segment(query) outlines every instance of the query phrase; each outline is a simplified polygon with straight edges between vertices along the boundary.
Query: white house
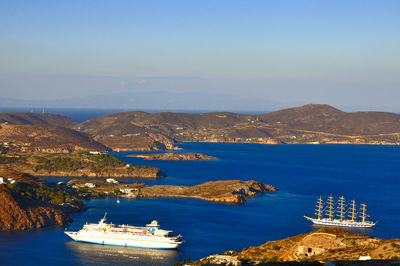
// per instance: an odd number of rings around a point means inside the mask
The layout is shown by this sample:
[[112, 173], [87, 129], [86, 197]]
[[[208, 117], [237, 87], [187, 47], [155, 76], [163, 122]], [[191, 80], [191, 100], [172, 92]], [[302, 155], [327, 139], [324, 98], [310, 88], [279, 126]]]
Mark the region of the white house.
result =
[[0, 177], [0, 184], [4, 184], [5, 183], [5, 179], [2, 177]]
[[85, 187], [91, 188], [95, 188], [97, 186], [95, 184], [91, 183], [85, 183]]
[[8, 181], [12, 184], [16, 182], [17, 181], [11, 178], [8, 178]]

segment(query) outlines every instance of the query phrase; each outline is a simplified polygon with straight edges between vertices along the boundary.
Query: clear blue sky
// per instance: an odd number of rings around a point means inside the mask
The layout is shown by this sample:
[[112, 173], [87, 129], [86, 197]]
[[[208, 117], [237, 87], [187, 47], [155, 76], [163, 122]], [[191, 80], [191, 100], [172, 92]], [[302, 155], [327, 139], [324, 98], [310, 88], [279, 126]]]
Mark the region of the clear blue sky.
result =
[[[219, 92], [241, 97], [249, 94], [285, 104], [315, 102], [339, 105], [397, 107], [400, 94], [400, 1], [337, 0], [327, 1], [246, 0], [180, 1], [165, 0], [125, 1], [89, 1], [82, 0], [36, 1], [1, 0], [0, 8], [0, 96], [23, 99], [70, 97], [77, 92], [86, 95], [126, 91], [134, 92], [146, 90]], [[103, 86], [104, 81], [115, 78], [115, 86]], [[159, 78], [168, 78], [166, 83], [161, 82]], [[196, 84], [198, 80], [202, 80], [201, 87]]]

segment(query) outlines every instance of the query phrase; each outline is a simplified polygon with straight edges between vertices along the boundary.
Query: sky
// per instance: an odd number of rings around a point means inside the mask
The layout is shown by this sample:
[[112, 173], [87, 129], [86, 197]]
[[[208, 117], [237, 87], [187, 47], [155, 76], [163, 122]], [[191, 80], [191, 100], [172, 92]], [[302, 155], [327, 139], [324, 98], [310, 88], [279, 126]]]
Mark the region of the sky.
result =
[[[248, 109], [252, 109], [251, 97], [265, 102], [265, 108], [313, 103], [326, 103], [337, 106], [386, 110], [400, 109], [400, 1], [338, 0], [333, 1], [307, 0], [222, 0], [182, 1], [168, 0], [125, 1], [83, 0], [36, 1], [0, 0], [0, 97], [21, 100], [38, 101], [81, 98], [119, 93], [126, 93], [133, 97], [137, 94], [162, 92], [181, 95], [218, 94], [237, 101], [247, 99]], [[219, 108], [199, 97], [200, 105], [204, 108], [215, 109]], [[151, 109], [151, 99], [143, 99]], [[118, 103], [110, 102], [109, 107], [115, 107]]]

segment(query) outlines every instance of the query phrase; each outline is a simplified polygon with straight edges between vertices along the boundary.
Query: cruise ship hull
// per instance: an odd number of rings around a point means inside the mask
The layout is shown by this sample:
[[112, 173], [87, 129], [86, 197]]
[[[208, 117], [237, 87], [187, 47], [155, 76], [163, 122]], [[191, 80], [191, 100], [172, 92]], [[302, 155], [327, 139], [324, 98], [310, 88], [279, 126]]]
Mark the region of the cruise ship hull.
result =
[[97, 244], [106, 245], [110, 245], [130, 247], [148, 248], [157, 249], [175, 249], [182, 243], [177, 241], [172, 241], [167, 238], [152, 239], [146, 236], [125, 237], [121, 237], [93, 234], [80, 234], [76, 232], [64, 232], [75, 241], [82, 242]]
[[350, 227], [365, 228], [369, 228], [373, 227], [376, 223], [369, 222], [369, 223], [356, 222], [346, 221], [335, 220], [321, 219], [316, 219], [305, 216], [303, 216], [307, 219], [311, 221], [315, 224], [317, 225], [332, 226]]

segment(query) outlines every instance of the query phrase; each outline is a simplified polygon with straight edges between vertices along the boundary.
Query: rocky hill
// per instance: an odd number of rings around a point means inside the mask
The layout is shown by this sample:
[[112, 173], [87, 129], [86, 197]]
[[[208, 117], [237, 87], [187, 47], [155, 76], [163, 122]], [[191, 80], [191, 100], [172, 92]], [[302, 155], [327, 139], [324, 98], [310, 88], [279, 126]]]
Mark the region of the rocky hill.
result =
[[394, 113], [380, 112], [362, 112], [346, 113], [328, 105], [309, 104], [304, 106], [286, 109], [270, 113], [259, 115], [258, 117], [262, 120], [269, 123], [279, 123], [287, 126], [288, 128], [302, 130], [318, 131], [322, 132], [346, 135], [370, 135], [385, 134], [400, 133], [400, 115]]
[[54, 114], [46, 113], [30, 113], [16, 112], [8, 113], [0, 112], [0, 123], [4, 123], [22, 125], [33, 125], [42, 124], [59, 126], [66, 127], [72, 127], [76, 122], [70, 118], [66, 116]]
[[1, 179], [0, 190], [0, 230], [25, 230], [57, 225], [60, 226], [70, 223], [71, 219], [60, 204], [67, 202], [77, 210], [85, 207], [81, 202], [67, 191], [55, 186], [51, 187], [46, 183], [32, 176], [15, 171], [9, 168], [5, 165], [0, 165], [0, 175]]
[[[346, 113], [328, 105], [319, 105], [311, 104], [304, 106], [282, 110], [265, 114], [255, 115], [237, 114], [224, 112], [199, 114], [173, 113], [168, 112], [162, 113], [130, 112], [118, 113], [86, 121], [75, 126], [77, 130], [94, 135], [95, 139], [113, 148], [132, 145], [133, 139], [128, 138], [141, 136], [155, 139], [154, 136], [163, 136], [163, 140], [159, 142], [164, 144], [165, 148], [170, 149], [175, 141], [224, 142], [243, 142], [271, 144], [292, 143], [314, 143], [373, 144], [400, 144], [400, 115], [392, 113], [376, 112], [364, 112]], [[118, 139], [118, 145], [114, 143], [113, 139]], [[147, 145], [142, 150], [149, 150]]]
[[357, 261], [362, 257], [366, 257], [375, 260], [398, 260], [400, 256], [400, 239], [382, 239], [374, 238], [360, 234], [351, 233], [341, 228], [331, 227], [325, 227], [306, 234], [302, 234], [284, 239], [275, 241], [271, 241], [257, 247], [244, 248], [241, 252], [228, 251], [221, 255], [213, 255], [203, 259], [193, 264], [198, 265], [202, 263], [217, 263], [223, 259], [231, 261], [241, 261], [245, 265], [251, 265], [269, 262], [296, 262], [314, 261], [318, 262], [341, 261]]
[[106, 147], [98, 142], [94, 141], [91, 137], [84, 133], [78, 132], [74, 130], [62, 127], [49, 125], [13, 125], [4, 123], [0, 125], [0, 140], [8, 146], [12, 146], [22, 151], [35, 151], [53, 153], [64, 153], [83, 150], [96, 151], [107, 151]]

